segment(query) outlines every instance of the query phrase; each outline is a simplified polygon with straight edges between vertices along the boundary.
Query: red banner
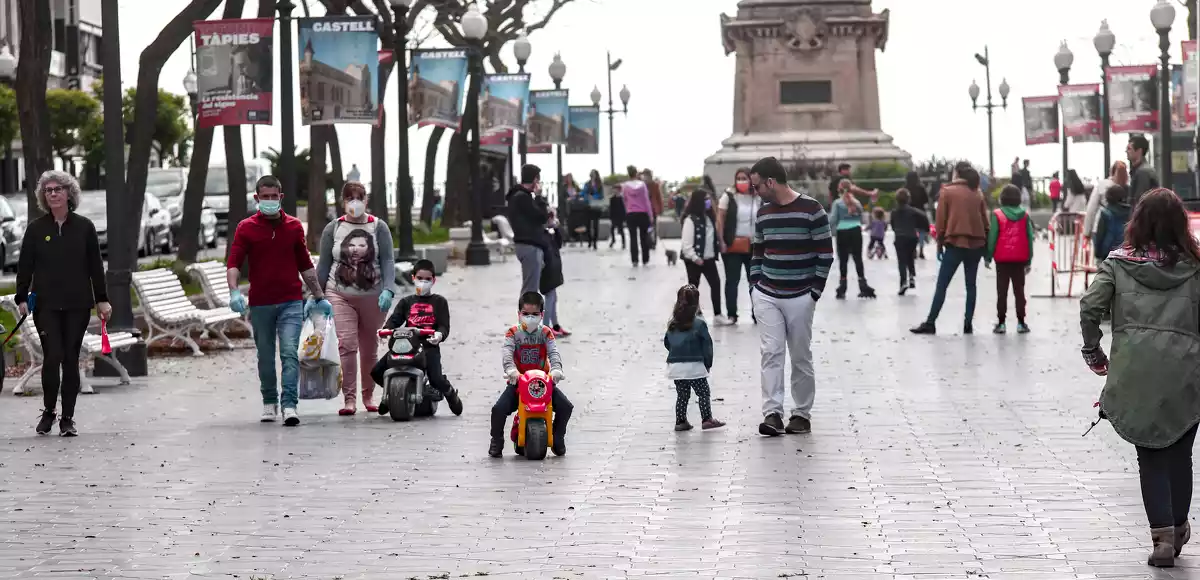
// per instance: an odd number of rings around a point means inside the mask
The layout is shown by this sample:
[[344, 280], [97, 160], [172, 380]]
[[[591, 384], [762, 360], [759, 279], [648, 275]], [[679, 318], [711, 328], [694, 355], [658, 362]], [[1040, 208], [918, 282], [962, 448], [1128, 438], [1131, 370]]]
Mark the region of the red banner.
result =
[[1058, 104], [1059, 96], [1045, 96], [1043, 97], [1028, 97], [1022, 98], [1026, 141], [1026, 145], [1033, 145], [1059, 142], [1059, 127]]
[[1159, 130], [1158, 77], [1158, 65], [1142, 65], [1138, 66], [1108, 67], [1107, 72], [1109, 87], [1109, 102], [1111, 117], [1111, 129], [1113, 133], [1128, 132], [1153, 132]]
[[1083, 85], [1059, 85], [1060, 103], [1065, 134], [1076, 142], [1101, 141], [1102, 122], [1100, 116], [1100, 84], [1085, 84]]
[[272, 124], [273, 19], [195, 21], [198, 112], [198, 127], [205, 128], [221, 125]]

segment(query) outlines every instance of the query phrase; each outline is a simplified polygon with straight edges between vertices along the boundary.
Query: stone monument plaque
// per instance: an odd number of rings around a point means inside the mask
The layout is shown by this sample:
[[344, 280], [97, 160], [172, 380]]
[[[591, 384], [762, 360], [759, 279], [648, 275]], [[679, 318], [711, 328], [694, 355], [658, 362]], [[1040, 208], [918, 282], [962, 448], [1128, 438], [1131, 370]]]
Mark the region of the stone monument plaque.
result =
[[785, 164], [802, 159], [815, 163], [890, 161], [911, 162], [911, 155], [895, 146], [892, 138], [881, 130], [875, 53], [884, 49], [888, 38], [889, 10], [873, 13], [870, 0], [741, 0], [736, 17], [721, 15], [722, 40], [727, 54], [736, 54], [733, 135], [722, 143], [722, 149], [705, 160], [705, 171], [721, 189], [731, 185], [736, 168], [750, 165], [764, 156], [775, 156]]

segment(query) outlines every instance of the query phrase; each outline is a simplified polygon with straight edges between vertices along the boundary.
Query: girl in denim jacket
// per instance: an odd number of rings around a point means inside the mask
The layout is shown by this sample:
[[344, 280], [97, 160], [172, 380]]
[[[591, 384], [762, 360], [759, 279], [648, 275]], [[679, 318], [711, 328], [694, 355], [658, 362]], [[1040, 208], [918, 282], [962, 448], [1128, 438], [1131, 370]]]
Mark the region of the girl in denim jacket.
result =
[[664, 338], [664, 344], [668, 350], [668, 378], [674, 380], [677, 391], [676, 420], [675, 431], [690, 431], [693, 427], [687, 420], [687, 408], [691, 390], [696, 392], [703, 421], [702, 428], [707, 430], [722, 427], [724, 423], [713, 418], [708, 377], [713, 360], [713, 343], [706, 324], [697, 314], [699, 307], [699, 291], [694, 285], [686, 285], [679, 290], [670, 323]]

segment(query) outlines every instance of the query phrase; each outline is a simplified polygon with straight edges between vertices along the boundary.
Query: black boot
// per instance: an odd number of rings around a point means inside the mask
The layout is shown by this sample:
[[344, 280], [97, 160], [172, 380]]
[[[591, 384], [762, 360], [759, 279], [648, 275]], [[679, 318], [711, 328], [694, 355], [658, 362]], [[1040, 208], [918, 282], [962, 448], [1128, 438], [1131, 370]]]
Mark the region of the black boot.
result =
[[60, 435], [63, 437], [74, 437], [78, 434], [72, 417], [64, 417], [60, 418], [59, 428], [60, 426]]
[[36, 427], [37, 434], [44, 435], [51, 431], [56, 415], [53, 410], [44, 410]]
[[900, 296], [904, 296], [908, 289], [908, 285], [906, 281], [902, 279], [900, 283], [898, 295]]
[[847, 287], [847, 281], [844, 277], [840, 281], [835, 294], [835, 298], [840, 300], [845, 298]]
[[444, 396], [450, 409], [456, 416], [460, 416], [463, 411], [463, 404], [461, 399], [459, 396], [457, 389], [451, 388], [449, 392]]
[[555, 456], [562, 456], [566, 454], [567, 450], [565, 440], [565, 431], [562, 433], [555, 433], [553, 445], [550, 447]]
[[503, 439], [492, 438], [489, 446], [488, 455], [493, 458], [498, 458], [502, 457], [503, 447], [504, 449], [504, 443]]
[[859, 278], [859, 297], [872, 299], [876, 298], [876, 294], [874, 289], [868, 285], [865, 279]]

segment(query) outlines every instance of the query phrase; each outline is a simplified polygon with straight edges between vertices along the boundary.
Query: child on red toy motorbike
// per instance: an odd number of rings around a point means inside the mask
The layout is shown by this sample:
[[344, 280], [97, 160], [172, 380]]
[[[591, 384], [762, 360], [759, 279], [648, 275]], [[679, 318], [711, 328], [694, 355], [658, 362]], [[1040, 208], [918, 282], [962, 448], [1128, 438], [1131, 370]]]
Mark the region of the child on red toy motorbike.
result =
[[508, 384], [493, 407], [491, 419], [491, 440], [488, 453], [493, 458], [501, 458], [504, 445], [503, 432], [507, 417], [518, 410], [517, 380], [525, 372], [533, 369], [547, 371], [554, 383], [552, 392], [553, 420], [553, 443], [551, 451], [560, 457], [566, 453], [565, 436], [566, 427], [574, 407], [559, 387], [564, 378], [561, 359], [555, 343], [555, 332], [542, 324], [544, 300], [540, 293], [530, 291], [522, 295], [519, 304], [519, 323], [513, 326], [506, 332], [502, 353], [503, 368]]
[[[443, 373], [440, 354], [440, 344], [448, 336], [450, 319], [447, 299], [431, 292], [435, 280], [434, 267], [431, 261], [423, 259], [415, 262], [412, 275], [415, 287], [415, 294], [403, 297], [384, 326], [389, 329], [409, 327], [436, 331], [434, 335], [428, 338], [423, 352], [425, 371], [431, 385], [443, 395], [451, 411], [456, 415], [462, 415], [463, 404], [457, 392]], [[376, 384], [383, 386], [384, 375], [389, 367], [389, 358], [386, 353], [373, 367], [371, 375]], [[385, 414], [389, 411], [384, 404], [378, 407], [379, 414]]]

